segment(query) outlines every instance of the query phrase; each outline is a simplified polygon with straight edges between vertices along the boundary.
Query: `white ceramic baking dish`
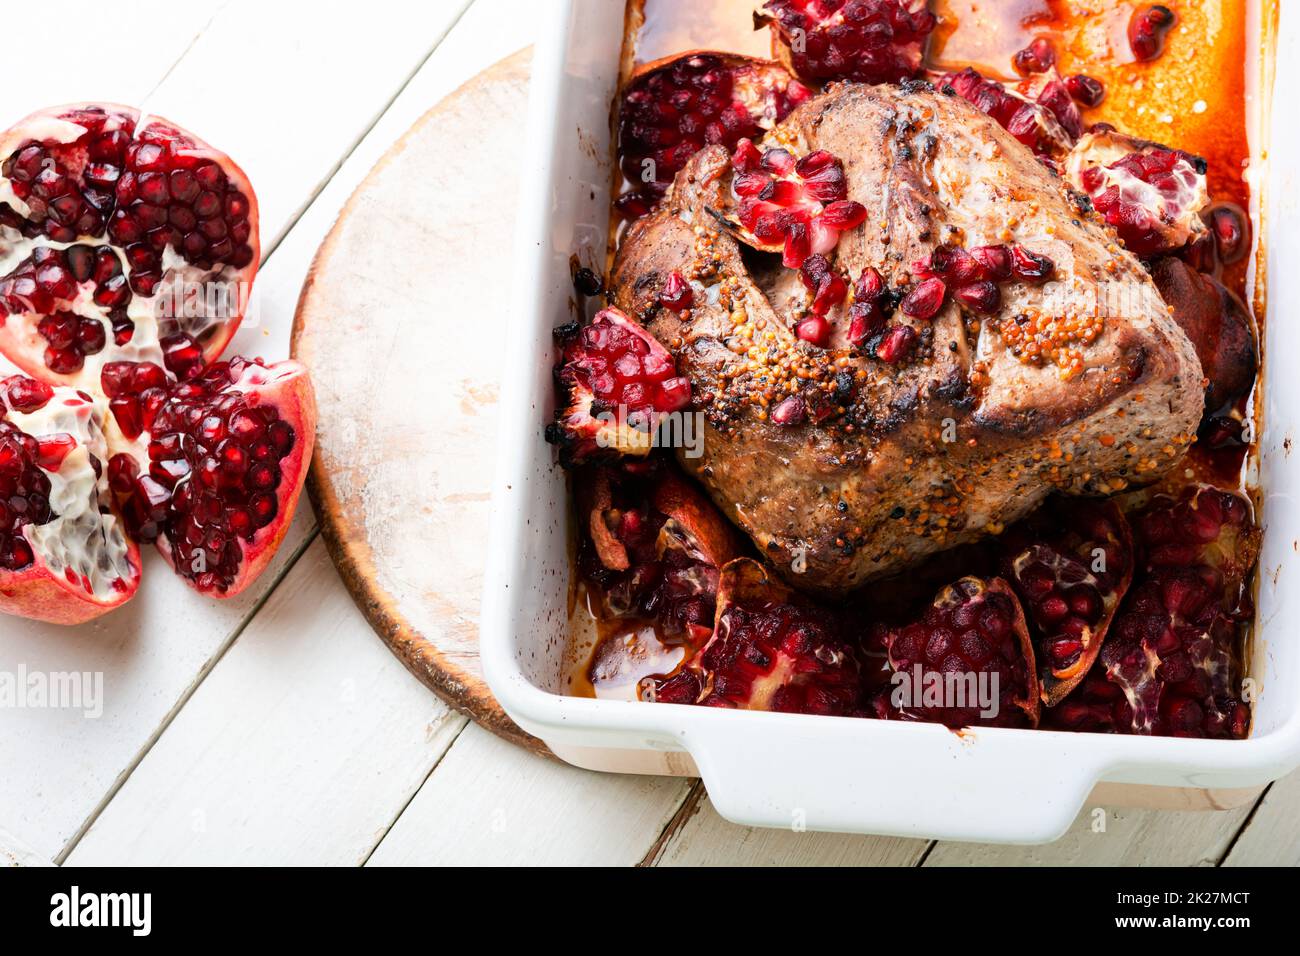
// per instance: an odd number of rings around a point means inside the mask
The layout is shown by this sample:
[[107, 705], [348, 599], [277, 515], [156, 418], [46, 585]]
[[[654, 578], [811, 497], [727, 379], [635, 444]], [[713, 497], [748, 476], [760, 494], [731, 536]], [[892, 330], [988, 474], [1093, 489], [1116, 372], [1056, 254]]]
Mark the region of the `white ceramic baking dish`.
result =
[[[501, 438], [481, 631], [483, 663], [490, 686], [512, 718], [570, 763], [601, 770], [701, 775], [719, 814], [743, 824], [985, 841], [1044, 842], [1063, 834], [1097, 784], [1113, 796], [1115, 784], [1231, 791], [1258, 787], [1300, 765], [1300, 531], [1300, 449], [1290, 454], [1291, 436], [1300, 437], [1300, 363], [1291, 326], [1300, 309], [1300, 188], [1300, 142], [1289, 109], [1273, 112], [1268, 161], [1256, 168], [1264, 193], [1269, 268], [1267, 366], [1260, 463], [1264, 541], [1251, 673], [1259, 688], [1251, 737], [1243, 742], [985, 729], [958, 734], [936, 725], [737, 711], [568, 697], [562, 693], [571, 576], [565, 479], [541, 433], [553, 406], [551, 329], [572, 316], [571, 255], [587, 263], [605, 262], [610, 181], [609, 114], [618, 76], [624, 5], [614, 0], [548, 0], [558, 14], [541, 19], [545, 33], [536, 46], [528, 146], [519, 159], [528, 171], [520, 208], [514, 303], [505, 344]], [[1300, 10], [1290, 3], [1281, 16], [1279, 50], [1300, 51]], [[1279, 56], [1276, 90], [1300, 89], [1300, 58]]]

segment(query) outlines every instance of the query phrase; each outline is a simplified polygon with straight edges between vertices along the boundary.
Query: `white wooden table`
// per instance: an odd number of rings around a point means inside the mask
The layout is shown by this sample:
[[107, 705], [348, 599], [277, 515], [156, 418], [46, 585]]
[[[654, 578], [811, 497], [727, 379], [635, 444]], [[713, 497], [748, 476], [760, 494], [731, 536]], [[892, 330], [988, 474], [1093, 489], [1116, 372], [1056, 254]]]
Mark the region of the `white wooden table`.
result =
[[[97, 720], [63, 710], [0, 709], [0, 864], [95, 864], [764, 863], [926, 865], [982, 863], [1065, 864], [1235, 864], [1300, 862], [1300, 776], [1279, 782], [1254, 805], [1221, 813], [1085, 809], [1068, 837], [1046, 848], [1006, 848], [744, 829], [722, 821], [694, 781], [592, 774], [523, 753], [455, 715], [412, 678], [372, 633], [339, 582], [305, 504], [275, 564], [252, 593], [224, 605], [198, 599], [149, 554], [144, 588], [131, 605], [91, 626], [68, 630], [0, 617], [0, 670], [104, 672], [104, 708]], [[142, 105], [193, 129], [242, 163], [260, 194], [265, 261], [258, 283], [261, 322], [235, 339], [239, 353], [285, 357], [293, 311], [309, 261], [348, 195], [390, 144], [436, 101], [481, 69], [530, 42], [537, 0], [464, 0], [268, 3], [263, 0], [123, 0], [106, 19], [86, 0], [70, 0], [60, 8], [97, 26], [61, 36], [58, 68], [48, 69], [48, 50], [33, 42], [7, 49], [8, 74], [40, 80], [0, 85], [0, 126], [44, 105], [91, 98]], [[104, 50], [136, 50], [136, 57], [111, 57]]]

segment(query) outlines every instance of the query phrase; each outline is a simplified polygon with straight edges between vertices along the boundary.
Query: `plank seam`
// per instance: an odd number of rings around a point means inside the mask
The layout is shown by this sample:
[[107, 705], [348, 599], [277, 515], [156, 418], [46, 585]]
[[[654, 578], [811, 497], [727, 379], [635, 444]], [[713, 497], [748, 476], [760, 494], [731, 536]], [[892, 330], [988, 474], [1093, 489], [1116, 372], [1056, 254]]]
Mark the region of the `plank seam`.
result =
[[129, 779], [143, 760], [197, 691], [207, 677], [235, 643], [319, 534], [319, 530], [313, 526], [301, 545], [291, 554], [267, 590], [255, 603], [200, 670], [116, 779], [85, 820], [54, 859], [56, 865], [62, 865]]
[[1276, 781], [1268, 784], [1261, 793], [1259, 797], [1233, 836], [1227, 847], [1214, 863], [1215, 867], [1223, 866], [1242, 837], [1253, 822], [1269, 793], [1275, 785]]
[[388, 835], [432, 777], [470, 724], [470, 720], [462, 715], [457, 715], [452, 711], [453, 716], [462, 723], [448, 744], [438, 756], [421, 781], [413, 790], [385, 827], [358, 866], [365, 867]]
[[657, 867], [668, 845], [681, 831], [689, 820], [698, 813], [706, 793], [702, 780], [696, 779], [669, 821], [643, 857], [635, 866], [640, 867]]

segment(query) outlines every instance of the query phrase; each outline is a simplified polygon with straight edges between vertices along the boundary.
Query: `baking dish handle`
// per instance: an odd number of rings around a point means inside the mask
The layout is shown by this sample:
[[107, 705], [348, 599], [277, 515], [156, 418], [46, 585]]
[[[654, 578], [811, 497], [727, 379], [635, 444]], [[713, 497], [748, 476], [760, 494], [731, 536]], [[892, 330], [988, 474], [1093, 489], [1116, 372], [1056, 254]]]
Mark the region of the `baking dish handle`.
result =
[[714, 807], [724, 818], [744, 825], [1006, 843], [1044, 843], [1060, 837], [1075, 819], [1102, 769], [1067, 760], [1053, 733], [1017, 731], [952, 732], [938, 725], [894, 724], [864, 741], [859, 720], [781, 716], [759, 732], [738, 733], [736, 727], [695, 725], [679, 738], [696, 762]]

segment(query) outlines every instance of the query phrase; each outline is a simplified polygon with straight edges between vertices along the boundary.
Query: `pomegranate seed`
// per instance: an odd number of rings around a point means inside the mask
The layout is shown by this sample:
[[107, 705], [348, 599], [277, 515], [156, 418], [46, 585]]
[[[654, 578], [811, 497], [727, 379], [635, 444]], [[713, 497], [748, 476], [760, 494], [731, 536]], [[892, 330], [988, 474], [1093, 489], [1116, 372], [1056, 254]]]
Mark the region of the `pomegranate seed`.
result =
[[918, 335], [912, 327], [905, 325], [895, 325], [887, 330], [876, 348], [876, 357], [889, 364], [895, 364], [901, 361], [911, 353]]
[[944, 245], [935, 248], [931, 254], [928, 267], [930, 272], [946, 282], [956, 285], [961, 285], [979, 278], [981, 273], [981, 265], [972, 255], [960, 246]]
[[799, 322], [796, 328], [796, 335], [800, 339], [823, 349], [827, 346], [830, 333], [830, 325], [824, 316], [813, 314]]
[[885, 319], [883, 312], [874, 301], [854, 302], [850, 309], [850, 321], [847, 336], [849, 343], [854, 347], [860, 347], [870, 336], [884, 325]]
[[1162, 53], [1167, 32], [1174, 25], [1176, 18], [1174, 14], [1168, 7], [1156, 4], [1135, 12], [1128, 26], [1128, 42], [1135, 57], [1139, 62], [1154, 60]]
[[1226, 265], [1233, 264], [1243, 258], [1248, 248], [1249, 225], [1245, 216], [1237, 206], [1225, 203], [1214, 208], [1208, 216], [1218, 256], [1221, 262]]
[[880, 274], [874, 267], [866, 266], [854, 284], [854, 296], [856, 302], [874, 302], [879, 299], [884, 292], [884, 282]]
[[1076, 74], [1066, 78], [1065, 82], [1068, 92], [1072, 98], [1086, 107], [1092, 108], [1097, 106], [1103, 101], [1105, 94], [1105, 88], [1101, 81], [1091, 76], [1083, 74]]
[[994, 282], [985, 280], [958, 287], [953, 294], [955, 299], [971, 311], [981, 315], [991, 315], [997, 312], [1001, 304], [1001, 294], [999, 288]]
[[847, 295], [847, 285], [842, 277], [832, 269], [827, 259], [821, 255], [809, 256], [800, 269], [800, 277], [803, 284], [814, 296], [811, 307], [813, 314], [824, 315], [833, 307], [843, 302]]
[[1040, 284], [1048, 280], [1052, 276], [1055, 267], [1053, 261], [1045, 256], [1031, 252], [1021, 245], [1016, 244], [1011, 247], [1012, 267], [1012, 273], [1015, 279], [1032, 284]]
[[1013, 54], [1013, 65], [1017, 72], [1023, 75], [1045, 73], [1055, 65], [1056, 55], [1054, 47], [1048, 39], [1041, 37], [1035, 39], [1025, 48]]
[[903, 299], [899, 306], [905, 314], [915, 319], [926, 320], [933, 318], [942, 307], [946, 293], [946, 287], [943, 281], [935, 276], [919, 282]]
[[771, 419], [774, 424], [785, 426], [794, 426], [800, 424], [805, 420], [806, 408], [802, 396], [795, 395], [786, 398], [775, 406], [771, 413]]
[[23, 413], [31, 413], [44, 407], [53, 397], [53, 389], [45, 383], [22, 376], [12, 376], [0, 382], [10, 407], [14, 410]]
[[986, 245], [969, 250], [971, 257], [978, 263], [980, 278], [998, 282], [1009, 280], [1012, 276], [1012, 264], [1011, 253], [1006, 245]]
[[692, 307], [694, 302], [694, 292], [689, 283], [678, 272], [673, 272], [669, 275], [659, 296], [660, 303], [667, 308], [675, 312], [680, 313]]

